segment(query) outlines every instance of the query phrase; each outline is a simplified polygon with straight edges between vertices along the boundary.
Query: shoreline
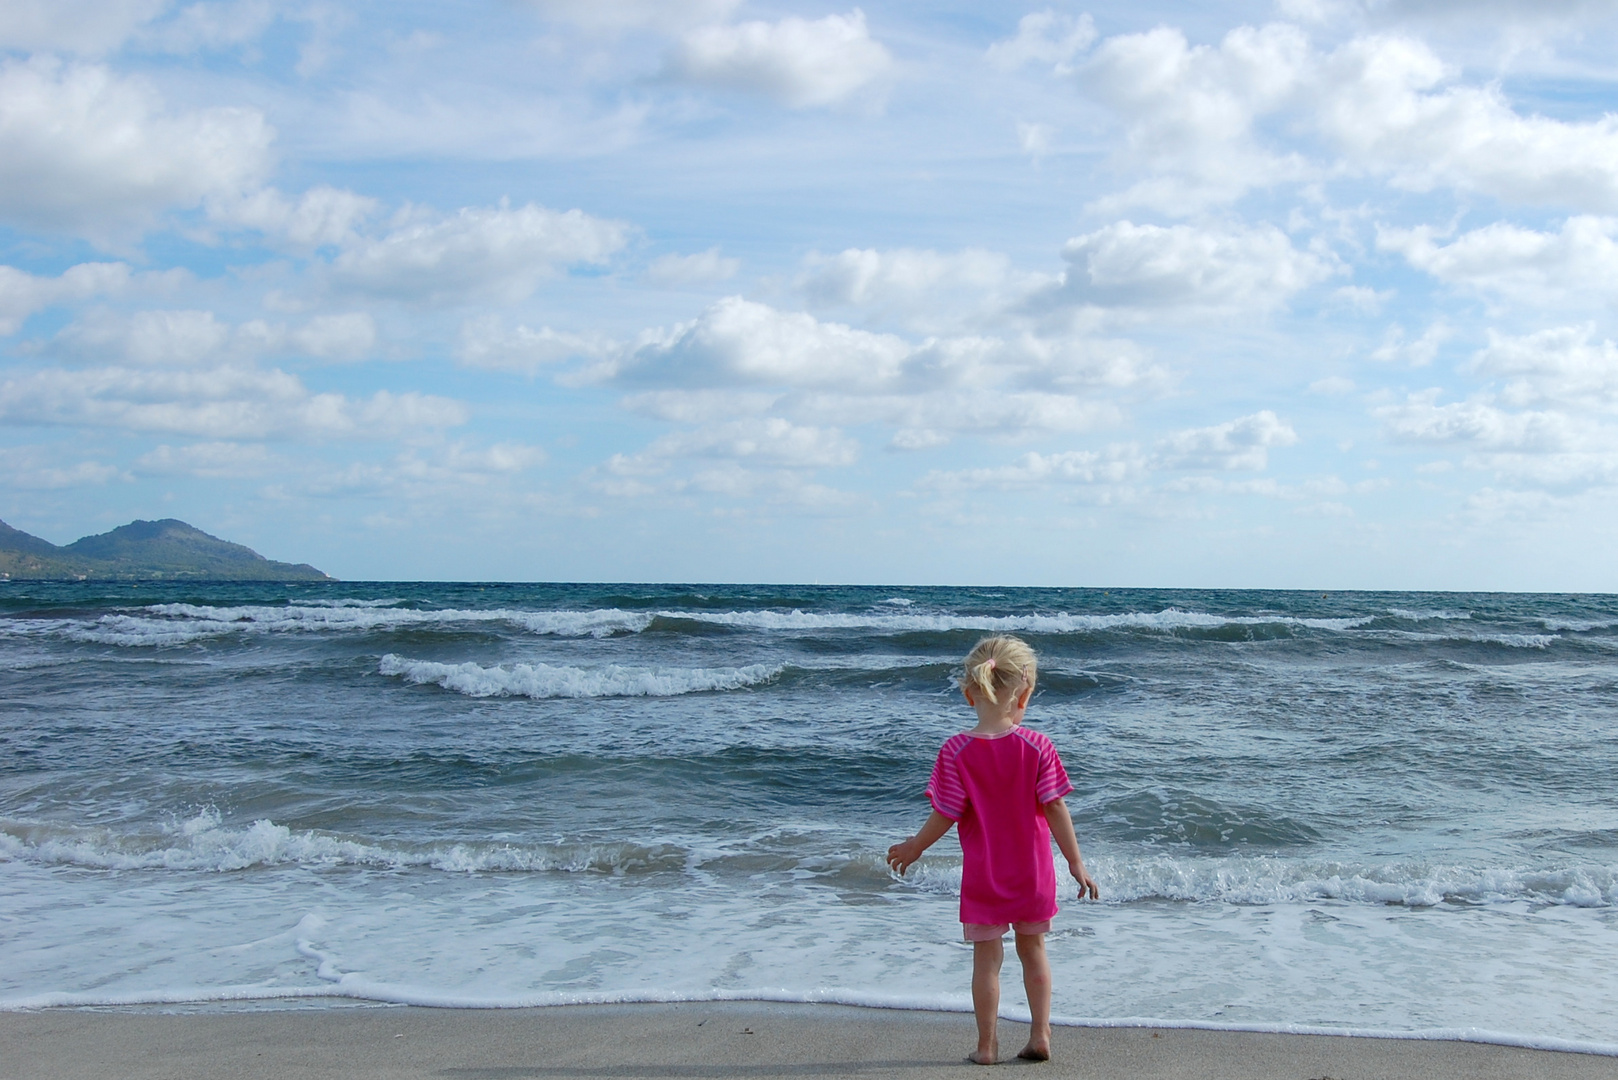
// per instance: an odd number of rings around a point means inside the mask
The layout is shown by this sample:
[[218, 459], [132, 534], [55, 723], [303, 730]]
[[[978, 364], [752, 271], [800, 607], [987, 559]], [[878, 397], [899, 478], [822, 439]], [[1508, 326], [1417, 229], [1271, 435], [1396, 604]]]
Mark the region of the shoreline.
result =
[[[106, 1077], [200, 1080], [205, 1077], [442, 1077], [485, 1078], [552, 1077], [847, 1076], [875, 1074], [920, 1078], [973, 1073], [965, 1058], [974, 1040], [971, 1018], [959, 1013], [821, 1004], [745, 1001], [574, 1005], [497, 1009], [453, 1009], [355, 1003], [344, 1006], [241, 1009], [61, 1008], [0, 1014], [0, 1077], [54, 1080]], [[1434, 1038], [1261, 1032], [1165, 1026], [1057, 1026], [1051, 1062], [1035, 1065], [1013, 1058], [1026, 1035], [1026, 1025], [1001, 1020], [1002, 1068], [1038, 1068], [1048, 1077], [1192, 1078], [1199, 1080], [1289, 1080], [1326, 1076], [1376, 1080], [1421, 1076], [1433, 1080], [1482, 1080], [1532, 1077], [1550, 1080], [1618, 1079], [1618, 1061], [1603, 1055]]]
[[[0, 1000], [0, 1016], [68, 1012], [127, 1013], [131, 1015], [225, 1015], [336, 1010], [409, 1008], [443, 1012], [528, 1012], [557, 1009], [725, 1006], [836, 1008], [947, 1017], [971, 1016], [970, 1002], [916, 1001], [854, 991], [816, 994], [758, 991], [705, 995], [603, 994], [544, 995], [522, 999], [491, 999], [438, 995], [374, 984], [345, 991], [339, 986], [263, 989], [231, 986], [214, 991], [111, 995], [77, 992], [57, 992]], [[1470, 1044], [1618, 1059], [1618, 1044], [1553, 1036], [1533, 1036], [1471, 1027], [1399, 1029], [1284, 1022], [1230, 1022], [1139, 1017], [1077, 1017], [1054, 1015], [1052, 1027], [1077, 1030], [1153, 1030]], [[1026, 1009], [1002, 1008], [1001, 1022], [1027, 1026]]]

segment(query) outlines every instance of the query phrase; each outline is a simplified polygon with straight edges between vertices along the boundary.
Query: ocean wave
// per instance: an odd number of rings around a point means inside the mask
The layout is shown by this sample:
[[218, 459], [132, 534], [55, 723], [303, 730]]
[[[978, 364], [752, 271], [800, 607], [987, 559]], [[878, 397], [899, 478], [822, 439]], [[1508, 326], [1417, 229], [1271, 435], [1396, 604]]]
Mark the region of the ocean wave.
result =
[[[9, 621], [0, 632], [64, 637], [76, 641], [121, 646], [172, 646], [241, 633], [377, 633], [438, 628], [449, 630], [486, 624], [542, 636], [601, 638], [657, 630], [689, 633], [700, 627], [772, 633], [859, 632], [894, 635], [962, 632], [1061, 635], [1118, 632], [1243, 638], [1306, 631], [1384, 636], [1414, 641], [1450, 641], [1543, 649], [1560, 639], [1558, 633], [1492, 633], [1475, 630], [1470, 613], [1389, 609], [1385, 614], [1323, 618], [1277, 614], [1221, 615], [1172, 608], [1105, 614], [978, 615], [912, 612], [897, 596], [880, 602], [892, 611], [826, 612], [798, 609], [705, 610], [543, 609], [422, 609], [399, 606], [400, 600], [324, 600], [298, 605], [209, 606], [186, 603], [159, 604], [133, 611], [107, 613], [92, 621], [62, 619]], [[1453, 630], [1401, 630], [1387, 624], [1390, 617], [1406, 621], [1440, 620], [1460, 624]], [[1551, 629], [1585, 630], [1613, 624], [1547, 619], [1542, 624]]]
[[307, 606], [318, 607], [343, 608], [384, 608], [395, 607], [407, 601], [399, 598], [366, 599], [344, 598], [314, 599], [305, 602]]
[[382, 632], [423, 627], [449, 627], [466, 624], [502, 624], [537, 635], [596, 638], [643, 631], [653, 620], [652, 614], [609, 609], [583, 611], [499, 609], [452, 609], [424, 610], [369, 604], [339, 605], [334, 602], [315, 605], [215, 607], [180, 603], [153, 605], [136, 614], [106, 614], [90, 624], [56, 620], [38, 630], [61, 633], [72, 640], [122, 646], [171, 646], [237, 633]]
[[[876, 892], [896, 887], [958, 896], [962, 874], [958, 857], [932, 855], [915, 864], [902, 880], [890, 874], [877, 847], [849, 849], [841, 833], [805, 848], [799, 835], [789, 844], [770, 834], [718, 844], [678, 840], [541, 842], [477, 841], [405, 844], [295, 829], [264, 818], [242, 826], [225, 826], [218, 811], [209, 807], [188, 820], [152, 833], [119, 833], [109, 829], [0, 821], [0, 860], [97, 870], [226, 872], [278, 867], [356, 867], [453, 873], [579, 873], [631, 877], [669, 873], [774, 873], [835, 879], [841, 887]], [[1141, 857], [1094, 855], [1086, 861], [1107, 905], [1165, 901], [1253, 906], [1331, 902], [1424, 908], [1525, 903], [1584, 908], [1618, 908], [1618, 864], [1571, 864], [1540, 866], [1441, 865], [1415, 862], [1343, 863], [1269, 856], [1185, 857], [1163, 854]], [[1064, 880], [1062, 893], [1071, 900], [1075, 886]]]
[[1618, 627], [1618, 620], [1582, 620], [1547, 617], [1540, 620], [1541, 624], [1549, 631], [1556, 632], [1563, 631], [1581, 633], [1596, 630], [1610, 629]]
[[[1099, 856], [1085, 860], [1101, 889], [1103, 902], [1126, 903], [1150, 901], [1217, 902], [1243, 906], [1330, 901], [1426, 908], [1447, 904], [1490, 905], [1522, 902], [1586, 908], [1618, 907], [1618, 865], [1581, 865], [1540, 868], [1409, 864], [1339, 864], [1273, 857], [1190, 858], [1164, 856], [1134, 859]], [[906, 880], [924, 891], [960, 893], [959, 861], [938, 859], [913, 867]]]
[[537, 699], [642, 696], [659, 697], [744, 688], [764, 683], [780, 675], [786, 666], [758, 664], [736, 668], [649, 668], [613, 664], [594, 669], [541, 663], [486, 667], [470, 662], [455, 665], [415, 660], [387, 653], [380, 662], [380, 673], [420, 685], [429, 683], [473, 697], [518, 696]]
[[1230, 627], [1283, 626], [1330, 630], [1351, 630], [1370, 622], [1372, 617], [1336, 618], [1307, 618], [1279, 615], [1243, 616], [1220, 616], [1169, 608], [1155, 613], [1133, 612], [1105, 615], [1039, 614], [1000, 616], [836, 613], [767, 611], [697, 612], [661, 611], [658, 618], [706, 623], [736, 628], [779, 631], [868, 630], [893, 633], [966, 631], [1060, 634], [1126, 629], [1140, 629], [1170, 632], [1177, 630], [1214, 630]]
[[1390, 629], [1382, 632], [1386, 637], [1397, 641], [1483, 645], [1496, 645], [1520, 649], [1546, 649], [1561, 639], [1560, 635], [1552, 634], [1455, 632], [1411, 631]]
[[1470, 620], [1473, 615], [1469, 612], [1456, 612], [1439, 609], [1431, 609], [1413, 610], [1397, 608], [1389, 608], [1386, 612], [1394, 617], [1410, 621], [1423, 621], [1434, 620], [1447, 621]]
[[241, 828], [223, 827], [217, 810], [208, 809], [168, 831], [146, 835], [115, 834], [110, 830], [0, 823], [0, 860], [101, 870], [177, 870], [222, 872], [291, 865], [306, 867], [352, 866], [395, 870], [413, 868], [459, 873], [494, 872], [560, 872], [622, 875], [684, 869], [691, 857], [685, 848], [669, 844], [597, 843], [560, 844], [458, 843], [419, 846], [377, 844], [310, 830], [297, 831], [263, 818]]

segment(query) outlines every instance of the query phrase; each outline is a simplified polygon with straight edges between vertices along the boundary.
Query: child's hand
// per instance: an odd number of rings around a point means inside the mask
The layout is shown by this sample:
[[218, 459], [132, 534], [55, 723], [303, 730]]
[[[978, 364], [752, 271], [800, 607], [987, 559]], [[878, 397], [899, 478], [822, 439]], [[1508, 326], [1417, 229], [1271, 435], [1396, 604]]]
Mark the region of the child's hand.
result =
[[1098, 887], [1083, 865], [1082, 861], [1069, 864], [1070, 872], [1079, 885], [1079, 899], [1099, 899]]
[[919, 859], [923, 849], [917, 842], [917, 838], [913, 836], [907, 840], [889, 847], [886, 860], [891, 869], [897, 872], [900, 876], [904, 876], [907, 868]]

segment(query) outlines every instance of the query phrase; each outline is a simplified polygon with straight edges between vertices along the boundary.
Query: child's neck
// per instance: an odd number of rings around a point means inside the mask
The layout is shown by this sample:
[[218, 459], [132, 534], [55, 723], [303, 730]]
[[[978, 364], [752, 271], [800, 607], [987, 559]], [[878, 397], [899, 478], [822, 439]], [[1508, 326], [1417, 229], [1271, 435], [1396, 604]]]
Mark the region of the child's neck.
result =
[[993, 735], [1002, 734], [1020, 725], [1023, 717], [1023, 710], [1018, 710], [1008, 713], [990, 713], [983, 711], [978, 712], [978, 724], [972, 731], [976, 734]]

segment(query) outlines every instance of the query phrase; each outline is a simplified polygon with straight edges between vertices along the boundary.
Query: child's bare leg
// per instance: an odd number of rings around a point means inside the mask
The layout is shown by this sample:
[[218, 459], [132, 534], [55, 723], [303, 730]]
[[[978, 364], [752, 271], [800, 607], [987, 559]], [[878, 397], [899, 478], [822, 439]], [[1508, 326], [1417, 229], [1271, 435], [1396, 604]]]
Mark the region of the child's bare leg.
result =
[[1043, 934], [1019, 934], [1015, 936], [1017, 952], [1022, 965], [1025, 988], [1031, 1015], [1030, 1037], [1026, 1047], [1018, 1054], [1019, 1058], [1040, 1061], [1048, 1060], [1050, 1056], [1051, 1030], [1050, 1019], [1052, 980]]
[[1003, 960], [1003, 943], [998, 937], [991, 940], [974, 942], [974, 967], [972, 984], [973, 1000], [978, 1032], [978, 1048], [971, 1056], [971, 1061], [981, 1065], [995, 1065], [999, 1059], [997, 1029], [1000, 989], [999, 975]]

